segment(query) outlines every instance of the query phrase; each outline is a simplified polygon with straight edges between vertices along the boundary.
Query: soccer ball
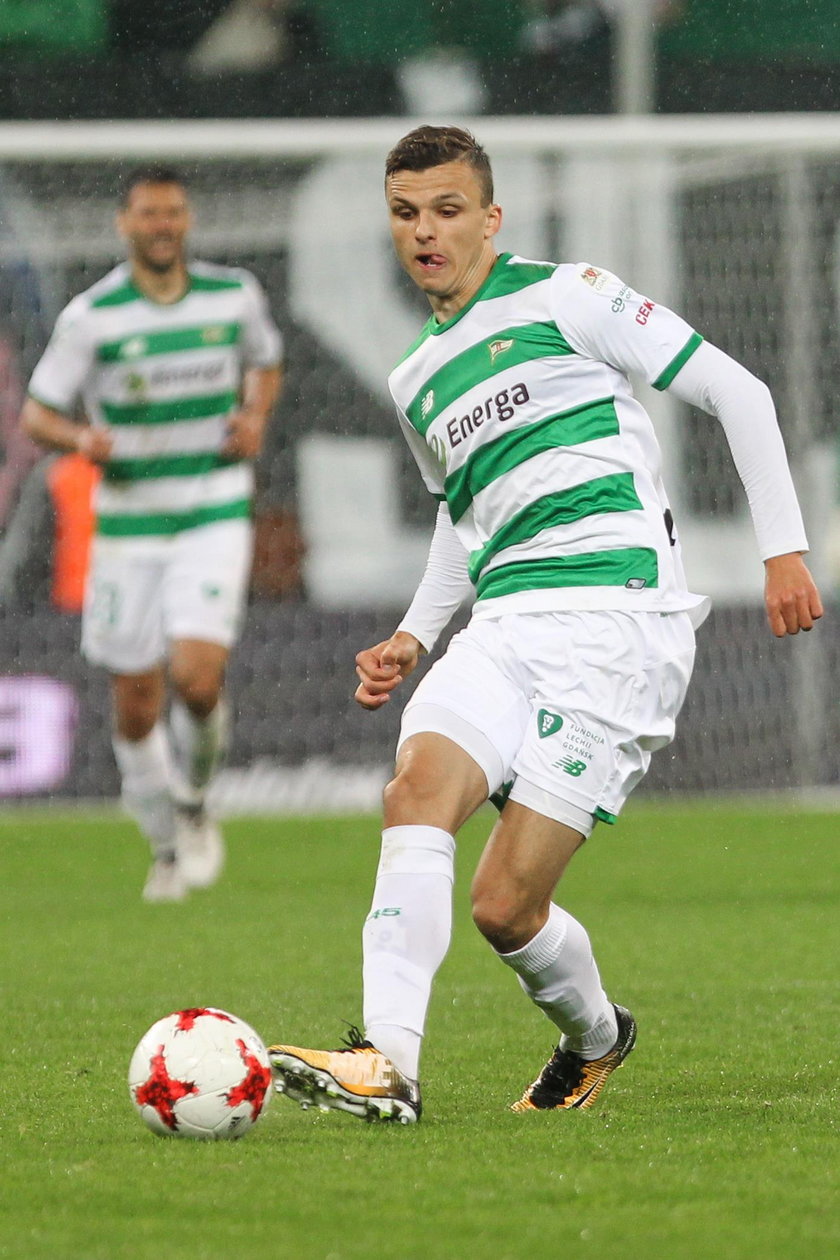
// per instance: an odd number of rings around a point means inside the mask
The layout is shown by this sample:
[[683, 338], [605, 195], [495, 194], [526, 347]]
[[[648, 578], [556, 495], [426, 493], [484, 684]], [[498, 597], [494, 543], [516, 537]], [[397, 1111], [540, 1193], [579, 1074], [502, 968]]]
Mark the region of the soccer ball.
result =
[[132, 1101], [143, 1120], [155, 1134], [200, 1139], [232, 1139], [241, 1137], [267, 1108], [271, 1093], [271, 1069], [266, 1049], [256, 1032], [243, 1021], [221, 1009], [205, 1007], [177, 1011], [157, 1021], [141, 1039], [131, 1059], [128, 1080]]

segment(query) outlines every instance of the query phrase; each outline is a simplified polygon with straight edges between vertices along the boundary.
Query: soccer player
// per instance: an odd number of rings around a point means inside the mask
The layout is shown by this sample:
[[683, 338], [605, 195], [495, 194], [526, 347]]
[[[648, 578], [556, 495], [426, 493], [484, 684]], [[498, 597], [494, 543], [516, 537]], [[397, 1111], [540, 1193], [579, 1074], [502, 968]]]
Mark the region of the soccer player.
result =
[[357, 655], [358, 702], [368, 710], [381, 708], [434, 642], [468, 591], [475, 599], [471, 620], [421, 682], [404, 711], [394, 776], [384, 793], [384, 832], [371, 909], [363, 931], [364, 1035], [354, 1029], [341, 1051], [275, 1046], [270, 1051], [278, 1090], [301, 1102], [411, 1123], [420, 1117], [419, 1058], [431, 985], [450, 940], [454, 835], [489, 796], [502, 808], [471, 887], [474, 921], [500, 959], [559, 1032], [559, 1045], [537, 1078], [512, 1105], [514, 1112], [589, 1107], [634, 1046], [636, 1026], [630, 1011], [606, 997], [585, 928], [552, 900], [558, 880], [597, 822], [613, 824], [656, 750], [670, 743], [693, 665], [695, 630], [709, 602], [687, 590], [652, 423], [630, 390], [629, 372], [718, 416], [748, 497], [766, 577], [766, 610], [776, 636], [810, 630], [822, 611], [818, 592], [801, 556], [808, 546], [770, 394], [764, 385], [671, 312], [595, 265], [531, 262], [493, 248], [501, 221], [487, 155], [470, 134], [456, 128], [425, 126], [405, 136], [387, 158], [385, 187], [392, 237], [399, 261], [431, 303], [431, 318], [389, 378], [400, 424], [428, 488], [441, 501], [426, 571], [405, 617], [391, 637]]
[[[253, 465], [280, 388], [282, 343], [260, 286], [248, 271], [187, 260], [186, 246], [192, 218], [184, 181], [175, 170], [152, 166], [128, 177], [116, 221], [129, 258], [67, 305], [32, 376], [21, 419], [25, 431], [50, 450], [81, 452], [104, 469], [96, 500], [96, 529], [82, 625], [82, 650], [88, 659], [110, 671], [115, 747], [124, 803], [151, 844], [153, 861], [142, 895], [151, 902], [181, 901], [191, 888], [208, 886], [218, 878], [224, 859], [223, 839], [205, 806], [205, 794], [225, 745], [227, 718], [223, 689], [227, 660], [242, 620], [251, 560]], [[74, 418], [80, 402], [90, 424]]]

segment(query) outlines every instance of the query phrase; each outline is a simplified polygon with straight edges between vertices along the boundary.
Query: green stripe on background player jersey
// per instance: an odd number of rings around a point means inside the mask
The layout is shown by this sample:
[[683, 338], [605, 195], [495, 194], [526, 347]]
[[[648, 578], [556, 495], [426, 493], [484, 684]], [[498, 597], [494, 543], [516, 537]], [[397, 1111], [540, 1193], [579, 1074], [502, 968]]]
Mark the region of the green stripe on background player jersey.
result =
[[540, 358], [569, 355], [575, 352], [552, 322], [547, 321], [512, 327], [489, 335], [479, 343], [454, 356], [427, 380], [408, 406], [406, 413], [412, 426], [423, 436], [433, 421], [465, 393], [505, 370]]
[[502, 253], [499, 257], [488, 277], [470, 301], [447, 321], [438, 323], [434, 315], [430, 316], [417, 338], [408, 348], [396, 366], [400, 366], [431, 336], [436, 336], [452, 327], [479, 301], [510, 295], [534, 284], [549, 278], [556, 269], [556, 264], [529, 263], [509, 264], [511, 253]]
[[97, 531], [101, 536], [116, 537], [171, 535], [185, 530], [226, 520], [249, 518], [251, 511], [251, 498], [245, 498], [226, 503], [204, 506], [185, 512], [128, 515], [124, 514], [100, 514], [97, 519]]
[[205, 349], [237, 344], [242, 326], [238, 323], [208, 323], [200, 326], [155, 332], [130, 334], [116, 341], [100, 345], [97, 350], [97, 357], [100, 362], [132, 361], [162, 354], [198, 349]]
[[93, 309], [103, 308], [127, 304], [142, 299], [142, 295], [132, 282], [128, 282], [96, 299], [91, 303]]
[[656, 550], [648, 548], [619, 548], [577, 555], [513, 562], [490, 571], [477, 584], [477, 599], [487, 599], [535, 589], [559, 588], [583, 586], [626, 586], [630, 583], [638, 589], [658, 587], [658, 567]]
[[694, 353], [703, 341], [703, 337], [698, 333], [694, 332], [681, 350], [653, 383], [653, 388], [661, 391], [667, 388], [672, 382], [680, 370]]
[[243, 282], [238, 279], [228, 279], [203, 276], [190, 273], [190, 291], [209, 292], [218, 292], [243, 288]]
[[240, 460], [214, 453], [163, 455], [150, 457], [112, 460], [103, 467], [104, 480], [111, 482], [124, 482], [142, 479], [199, 475], [237, 464]]
[[[142, 293], [130, 279], [119, 287], [95, 299], [91, 304], [92, 308], [104, 308], [121, 305], [140, 300], [147, 300], [153, 305], [159, 305]], [[189, 273], [189, 287], [184, 297], [190, 292], [216, 292], [243, 288], [242, 280], [216, 278], [197, 275]]]
[[556, 448], [571, 446], [619, 434], [619, 424], [613, 398], [594, 401], [545, 418], [504, 434], [476, 450], [462, 467], [446, 478], [444, 489], [453, 523], [457, 523], [468, 509], [476, 495], [498, 478], [535, 456]]
[[102, 401], [101, 406], [108, 423], [113, 425], [144, 424], [154, 425], [186, 420], [206, 419], [228, 413], [237, 405], [237, 394], [231, 390], [218, 394], [175, 399], [165, 402], [141, 402], [126, 404], [119, 404]]
[[544, 495], [519, 511], [480, 548], [470, 554], [468, 570], [471, 581], [476, 584], [479, 575], [493, 557], [502, 551], [533, 538], [544, 530], [555, 526], [569, 524], [593, 515], [642, 509], [642, 504], [636, 492], [632, 472], [607, 475], [564, 490]]

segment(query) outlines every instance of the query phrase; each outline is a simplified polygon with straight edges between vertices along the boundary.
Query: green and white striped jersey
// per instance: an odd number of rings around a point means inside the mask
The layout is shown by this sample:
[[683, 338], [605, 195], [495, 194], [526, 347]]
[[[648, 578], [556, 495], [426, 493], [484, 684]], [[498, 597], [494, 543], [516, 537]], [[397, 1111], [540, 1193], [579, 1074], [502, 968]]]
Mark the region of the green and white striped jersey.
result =
[[634, 292], [611, 274], [584, 263], [555, 265], [502, 254], [476, 296], [447, 323], [431, 318], [388, 380], [402, 427], [428, 488], [446, 503], [457, 534], [469, 554], [469, 573], [477, 594], [474, 616], [574, 608], [677, 611], [706, 603], [688, 592], [660, 473], [660, 452], [650, 418], [633, 395], [627, 374], [639, 373], [658, 389], [665, 389], [703, 340], [680, 317]]
[[239, 404], [243, 373], [248, 367], [275, 367], [281, 360], [282, 339], [270, 316], [264, 294], [252, 274], [243, 270], [195, 262], [189, 264], [190, 287], [182, 299], [169, 305], [158, 304], [145, 297], [133, 283], [129, 264], [123, 263], [68, 304], [59, 317], [51, 339], [32, 376], [29, 392], [35, 399], [56, 410], [71, 413], [80, 399], [92, 424], [109, 426], [114, 436], [113, 452], [96, 493], [97, 529], [101, 535], [119, 537], [160, 537], [212, 522], [249, 516], [254, 475], [250, 463], [226, 458], [219, 452], [226, 436], [226, 418]]

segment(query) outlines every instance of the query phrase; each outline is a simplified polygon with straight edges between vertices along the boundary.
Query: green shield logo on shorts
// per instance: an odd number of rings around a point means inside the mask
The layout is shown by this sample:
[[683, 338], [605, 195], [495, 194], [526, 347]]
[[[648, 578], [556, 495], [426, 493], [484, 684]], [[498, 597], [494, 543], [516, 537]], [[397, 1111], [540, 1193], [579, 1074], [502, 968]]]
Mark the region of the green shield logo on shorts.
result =
[[563, 719], [559, 714], [553, 713], [544, 709], [540, 709], [537, 716], [538, 722], [538, 732], [541, 739], [552, 735], [560, 730], [563, 725]]

